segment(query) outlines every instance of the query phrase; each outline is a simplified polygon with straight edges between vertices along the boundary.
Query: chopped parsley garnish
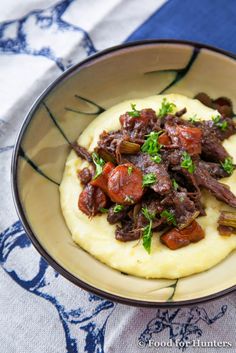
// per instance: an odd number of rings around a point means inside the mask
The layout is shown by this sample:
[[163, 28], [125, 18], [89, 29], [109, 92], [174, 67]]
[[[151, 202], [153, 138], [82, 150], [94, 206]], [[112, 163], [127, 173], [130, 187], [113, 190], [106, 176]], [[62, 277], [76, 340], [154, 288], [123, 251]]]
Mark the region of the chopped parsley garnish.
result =
[[130, 166], [128, 168], [128, 175], [130, 176], [133, 170], [133, 168], [134, 167]]
[[94, 163], [96, 167], [96, 171], [95, 175], [93, 179], [96, 179], [100, 174], [101, 176], [103, 169], [104, 164], [105, 166], [105, 161], [95, 152], [92, 153], [92, 158]]
[[195, 170], [195, 166], [192, 160], [190, 155], [185, 151], [184, 151], [182, 155], [182, 158], [181, 167], [188, 170], [188, 172], [192, 174]]
[[230, 175], [233, 173], [234, 169], [233, 161], [232, 157], [227, 157], [222, 164], [222, 161], [221, 164], [224, 170]]
[[157, 181], [156, 175], [154, 173], [150, 173], [143, 176], [143, 181], [142, 183], [143, 187], [152, 185], [153, 184]]
[[151, 133], [147, 135], [147, 138], [141, 148], [141, 151], [144, 152], [148, 153], [150, 156], [154, 156], [158, 154], [158, 153], [162, 147], [162, 146], [158, 141], [158, 136], [163, 132], [161, 131], [157, 132], [151, 132]]
[[172, 184], [175, 191], [176, 189], [176, 192], [179, 186], [175, 179], [172, 179]]
[[151, 249], [152, 231], [152, 220], [155, 218], [155, 214], [150, 213], [147, 208], [142, 208], [142, 212], [145, 217], [149, 222], [149, 224], [144, 227], [143, 230], [143, 246], [148, 253], [150, 254]]
[[190, 122], [194, 124], [195, 123], [198, 121], [197, 118], [197, 114], [196, 114], [192, 116], [187, 120]]
[[160, 117], [163, 117], [169, 114], [170, 113], [172, 113], [174, 109], [177, 106], [173, 103], [168, 102], [166, 98], [163, 98], [163, 100], [161, 106], [157, 115]]
[[101, 207], [99, 210], [101, 213], [107, 213], [109, 210], [106, 208]]
[[159, 163], [163, 160], [162, 159], [160, 154], [156, 154], [155, 156], [151, 157], [151, 160], [155, 162], [155, 163]]
[[149, 221], [155, 218], [155, 214], [153, 214], [149, 212], [147, 207], [143, 207], [145, 208], [142, 208], [142, 212], [146, 219], [147, 218]]
[[152, 226], [152, 221], [150, 221], [149, 225], [145, 226], [143, 230], [143, 246], [148, 253], [149, 254], [150, 254], [151, 248], [152, 232], [151, 228]]
[[212, 119], [213, 122], [215, 126], [216, 126], [222, 130], [223, 131], [225, 131], [228, 127], [228, 122], [225, 120], [221, 119], [221, 116], [219, 115], [215, 116], [213, 116]]
[[162, 218], [166, 218], [167, 222], [173, 224], [175, 226], [177, 225], [176, 221], [175, 216], [174, 214], [167, 210], [163, 210], [165, 211], [162, 211], [160, 215]]
[[118, 213], [124, 209], [124, 206], [122, 205], [116, 204], [118, 205], [115, 205], [113, 209], [114, 213]]
[[131, 105], [132, 111], [129, 111], [127, 112], [129, 116], [134, 117], [140, 117], [140, 110], [139, 112], [136, 108], [136, 104], [131, 103]]
[[126, 195], [125, 197], [125, 201], [130, 203], [134, 203], [134, 201], [132, 197], [133, 196]]

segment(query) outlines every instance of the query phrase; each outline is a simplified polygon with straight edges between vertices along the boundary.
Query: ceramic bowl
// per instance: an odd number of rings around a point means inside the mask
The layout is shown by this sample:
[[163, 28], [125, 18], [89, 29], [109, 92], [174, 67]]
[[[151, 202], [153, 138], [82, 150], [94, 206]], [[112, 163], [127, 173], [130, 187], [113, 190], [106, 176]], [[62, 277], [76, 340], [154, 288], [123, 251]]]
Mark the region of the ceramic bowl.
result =
[[45, 259], [60, 273], [78, 286], [109, 299], [132, 305], [147, 306], [169, 306], [189, 304], [215, 298], [236, 289], [236, 251], [232, 252], [224, 261], [207, 271], [187, 277], [174, 280], [158, 279], [143, 279], [125, 274], [110, 268], [98, 261], [74, 243], [61, 212], [59, 198], [59, 188], [66, 158], [70, 150], [69, 142], [73, 142], [89, 123], [100, 113], [123, 100], [148, 96], [163, 93], [178, 93], [193, 97], [200, 92], [204, 92], [214, 99], [222, 96], [230, 98], [235, 108], [236, 101], [235, 89], [236, 75], [236, 64], [234, 55], [218, 49], [195, 43], [177, 41], [154, 40], [126, 44], [109, 49], [92, 56], [74, 66], [61, 75], [37, 100], [27, 116], [20, 131], [14, 151], [12, 167], [12, 175], [13, 191], [17, 210], [24, 227], [34, 245]]

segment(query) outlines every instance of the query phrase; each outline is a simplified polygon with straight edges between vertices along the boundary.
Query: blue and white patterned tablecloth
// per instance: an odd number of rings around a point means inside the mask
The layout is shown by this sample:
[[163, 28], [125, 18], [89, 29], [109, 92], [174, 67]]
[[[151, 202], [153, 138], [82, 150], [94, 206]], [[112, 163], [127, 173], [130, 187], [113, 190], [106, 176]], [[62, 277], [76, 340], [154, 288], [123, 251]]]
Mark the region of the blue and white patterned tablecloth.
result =
[[[155, 352], [160, 351], [165, 352], [236, 352], [235, 330], [236, 294], [232, 294], [216, 301], [192, 306], [165, 310], [134, 308], [107, 301], [77, 288], [52, 269], [38, 254], [27, 237], [17, 217], [12, 200], [10, 186], [10, 163], [13, 145], [23, 118], [34, 100], [49, 83], [75, 62], [99, 50], [125, 41], [149, 38], [176, 38], [200, 41], [236, 52], [236, 0], [147, 0], [143, 1], [135, 0], [25, 0], [20, 2], [16, 0], [0, 1], [0, 192], [0, 353], [50, 353], [81, 352], [96, 353]], [[228, 342], [224, 348], [211, 348], [187, 347], [189, 342], [194, 339], [197, 346], [210, 342]], [[141, 347], [140, 340], [145, 337], [156, 341], [156, 347]], [[176, 346], [157, 349], [158, 344], [170, 345], [171, 339], [176, 340]]]

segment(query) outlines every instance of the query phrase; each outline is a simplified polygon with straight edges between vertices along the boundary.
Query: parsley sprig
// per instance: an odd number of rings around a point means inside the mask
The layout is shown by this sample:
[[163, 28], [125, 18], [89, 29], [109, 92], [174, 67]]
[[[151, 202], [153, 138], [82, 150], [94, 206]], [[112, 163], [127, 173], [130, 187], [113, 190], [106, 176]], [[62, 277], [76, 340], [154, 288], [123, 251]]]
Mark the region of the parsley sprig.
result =
[[153, 233], [152, 232], [152, 222], [155, 217], [155, 214], [150, 213], [147, 208], [147, 207], [143, 208], [142, 207], [142, 212], [144, 216], [149, 222], [149, 224], [144, 227], [143, 230], [143, 246], [148, 253], [149, 254], [150, 254], [151, 248], [151, 242]]
[[161, 155], [159, 153], [157, 154], [156, 155], [151, 157], [151, 160], [158, 164], [162, 161]]
[[149, 173], [143, 176], [143, 180], [142, 183], [143, 187], [147, 186], [151, 186], [153, 184], [157, 181], [156, 175], [153, 173]]
[[192, 174], [195, 170], [195, 166], [190, 155], [185, 151], [184, 151], [182, 155], [182, 158], [181, 167], [188, 170], [188, 172]]
[[174, 103], [168, 102], [166, 98], [163, 98], [161, 106], [157, 115], [160, 117], [163, 117], [169, 114], [170, 112], [171, 114], [176, 106]]
[[221, 119], [221, 116], [219, 115], [215, 116], [213, 116], [212, 119], [213, 122], [215, 126], [216, 126], [222, 130], [223, 131], [225, 131], [228, 127], [228, 122], [225, 120]]
[[118, 205], [115, 205], [113, 209], [114, 213], [118, 213], [122, 211], [124, 208], [124, 206], [122, 205], [116, 204]]
[[133, 169], [133, 167], [132, 166], [128, 166], [128, 171], [127, 169], [128, 172], [129, 177], [132, 173]]
[[222, 161], [221, 164], [224, 170], [230, 175], [233, 173], [234, 169], [233, 161], [232, 157], [227, 157], [222, 164]]
[[176, 190], [180, 187], [179, 186], [175, 179], [172, 179], [172, 185], [175, 191], [178, 191]]
[[101, 213], [107, 213], [109, 210], [106, 208], [101, 207], [99, 210]]
[[163, 132], [161, 131], [157, 132], [151, 132], [150, 134], [146, 135], [147, 138], [141, 148], [141, 151], [144, 152], [148, 153], [151, 156], [156, 156], [162, 147], [162, 146], [158, 141], [158, 136]]
[[140, 110], [139, 112], [136, 108], [136, 104], [131, 103], [131, 105], [132, 111], [129, 111], [127, 112], [129, 116], [134, 117], [140, 117]]
[[171, 212], [167, 210], [163, 210], [165, 211], [162, 211], [160, 215], [161, 217], [166, 219], [168, 223], [170, 223], [174, 225], [175, 227], [177, 224], [176, 219], [174, 214]]
[[194, 124], [198, 121], [197, 118], [197, 114], [192, 115], [194, 116], [189, 117], [188, 121], [192, 123], [193, 124]]
[[101, 176], [103, 169], [104, 164], [105, 166], [105, 161], [95, 152], [92, 153], [92, 158], [94, 163], [96, 167], [96, 171], [95, 175], [93, 179], [96, 179], [100, 174]]

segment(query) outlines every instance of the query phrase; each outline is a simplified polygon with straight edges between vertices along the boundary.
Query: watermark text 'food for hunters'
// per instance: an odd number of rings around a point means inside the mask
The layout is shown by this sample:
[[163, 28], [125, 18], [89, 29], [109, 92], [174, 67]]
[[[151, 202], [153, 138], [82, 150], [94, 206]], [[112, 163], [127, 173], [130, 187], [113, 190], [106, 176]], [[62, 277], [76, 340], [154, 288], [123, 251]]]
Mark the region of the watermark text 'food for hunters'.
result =
[[167, 347], [165, 348], [172, 347], [185, 348], [189, 347], [194, 348], [227, 348], [232, 347], [232, 343], [228, 341], [218, 341], [214, 340], [210, 341], [203, 341], [198, 339], [194, 339], [190, 341], [183, 341], [176, 339], [175, 341], [171, 340], [165, 341], [156, 341], [152, 339], [151, 339], [147, 342], [145, 342], [141, 340], [138, 341], [138, 346], [141, 348], [154, 348]]

